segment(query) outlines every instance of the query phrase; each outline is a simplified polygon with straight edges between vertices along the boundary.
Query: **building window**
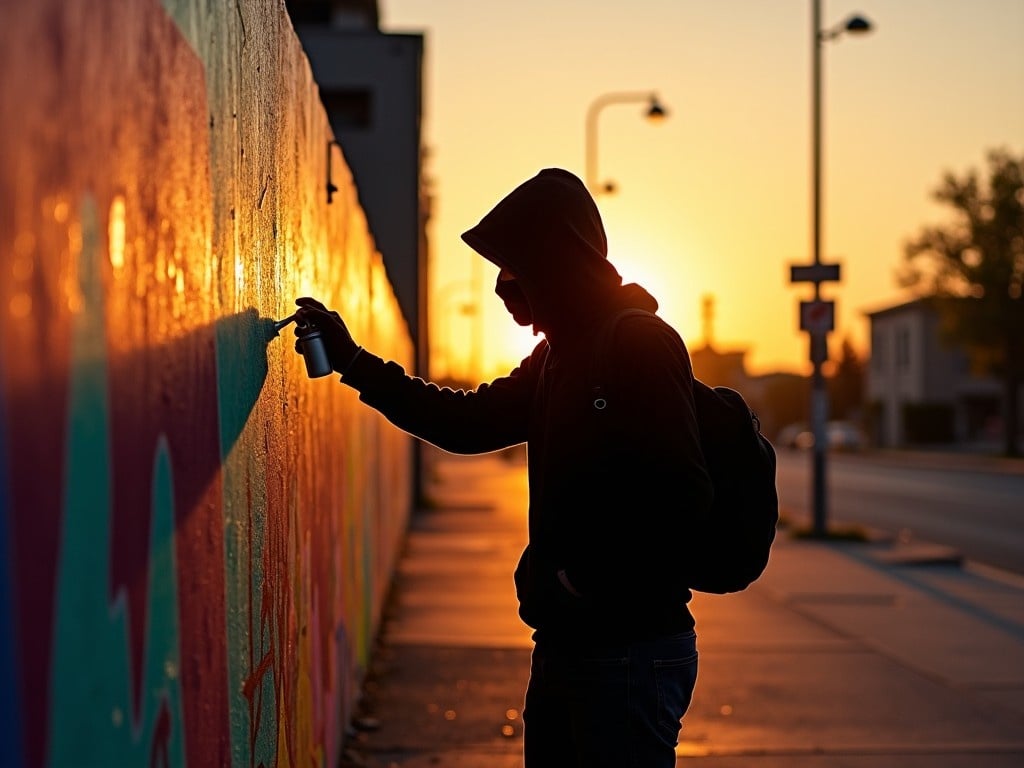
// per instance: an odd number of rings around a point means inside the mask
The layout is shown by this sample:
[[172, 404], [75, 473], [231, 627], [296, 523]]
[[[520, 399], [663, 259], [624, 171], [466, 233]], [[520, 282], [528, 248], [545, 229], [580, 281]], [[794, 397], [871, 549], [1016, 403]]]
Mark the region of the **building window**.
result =
[[880, 331], [875, 330], [872, 335], [871, 364], [875, 371], [882, 372], [885, 368], [885, 337]]
[[328, 90], [322, 91], [322, 99], [332, 127], [337, 132], [345, 130], [365, 130], [370, 128], [372, 123], [372, 93], [365, 89], [353, 89], [349, 90]]

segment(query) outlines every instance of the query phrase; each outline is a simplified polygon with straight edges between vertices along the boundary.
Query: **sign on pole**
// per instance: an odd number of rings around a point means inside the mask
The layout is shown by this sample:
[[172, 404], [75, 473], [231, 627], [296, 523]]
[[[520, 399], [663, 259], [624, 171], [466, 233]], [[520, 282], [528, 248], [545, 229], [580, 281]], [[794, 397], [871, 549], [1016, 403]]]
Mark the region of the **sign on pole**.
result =
[[800, 330], [806, 331], [813, 335], [823, 335], [834, 330], [834, 309], [835, 305], [833, 301], [815, 300], [813, 301], [800, 301]]
[[810, 359], [814, 366], [812, 385], [812, 419], [815, 437], [813, 457], [813, 501], [815, 534], [824, 534], [826, 517], [825, 472], [826, 458], [824, 434], [828, 409], [827, 394], [822, 368], [828, 357], [827, 341], [828, 333], [834, 329], [835, 302], [821, 300], [820, 295], [821, 284], [825, 282], [838, 282], [840, 278], [840, 264], [822, 264], [818, 258], [818, 251], [816, 246], [814, 263], [807, 265], [790, 265], [790, 281], [794, 283], [805, 282], [814, 284], [814, 301], [800, 301], [799, 310], [799, 325], [801, 330], [808, 332], [810, 344]]
[[799, 282], [809, 282], [818, 283], [830, 281], [836, 282], [840, 280], [840, 266], [838, 263], [834, 264], [823, 264], [801, 265], [794, 265], [790, 267], [790, 281], [794, 283]]

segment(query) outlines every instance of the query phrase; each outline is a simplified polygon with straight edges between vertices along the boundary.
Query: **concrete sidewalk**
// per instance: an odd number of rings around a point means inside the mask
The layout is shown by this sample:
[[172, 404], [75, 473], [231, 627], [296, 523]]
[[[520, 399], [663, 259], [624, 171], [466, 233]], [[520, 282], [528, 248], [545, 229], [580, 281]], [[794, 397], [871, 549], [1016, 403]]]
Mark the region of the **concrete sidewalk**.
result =
[[[692, 606], [697, 619], [700, 671], [693, 703], [683, 722], [678, 764], [722, 768], [1020, 768], [1024, 763], [1024, 582], [903, 551], [892, 542], [838, 544], [793, 539], [782, 530], [765, 576], [743, 593], [726, 596], [696, 595]], [[523, 462], [498, 456], [470, 458], [431, 453], [429, 494], [434, 504], [414, 517], [364, 691], [343, 765], [377, 767], [513, 768], [521, 766], [522, 702], [529, 672], [530, 632], [517, 617], [512, 572], [525, 541], [526, 477]]]

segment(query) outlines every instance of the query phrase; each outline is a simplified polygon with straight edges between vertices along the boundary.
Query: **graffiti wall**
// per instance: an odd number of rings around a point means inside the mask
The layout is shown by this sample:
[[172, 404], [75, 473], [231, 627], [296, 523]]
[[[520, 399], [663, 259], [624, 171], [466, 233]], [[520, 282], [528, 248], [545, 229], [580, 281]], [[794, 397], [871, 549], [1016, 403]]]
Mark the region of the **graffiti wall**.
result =
[[[314, 295], [342, 313], [358, 341], [408, 365], [413, 350], [343, 160], [332, 139], [312, 75], [282, 3], [247, 0], [0, 0], [0, 565], [0, 765], [11, 766], [331, 766], [336, 762], [411, 504], [412, 445], [332, 377], [308, 379], [290, 326], [278, 334], [274, 321], [291, 314], [297, 296]], [[328, 173], [339, 190], [327, 201]]]

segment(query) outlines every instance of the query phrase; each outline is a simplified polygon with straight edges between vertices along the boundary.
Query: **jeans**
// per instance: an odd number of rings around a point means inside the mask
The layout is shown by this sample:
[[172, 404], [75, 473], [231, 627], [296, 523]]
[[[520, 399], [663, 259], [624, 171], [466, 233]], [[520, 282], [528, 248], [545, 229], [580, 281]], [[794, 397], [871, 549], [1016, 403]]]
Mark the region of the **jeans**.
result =
[[533, 651], [531, 672], [524, 705], [524, 763], [526, 768], [674, 768], [680, 721], [689, 706], [697, 675], [696, 635], [693, 631], [649, 641], [586, 649], [558, 646], [538, 640]]

